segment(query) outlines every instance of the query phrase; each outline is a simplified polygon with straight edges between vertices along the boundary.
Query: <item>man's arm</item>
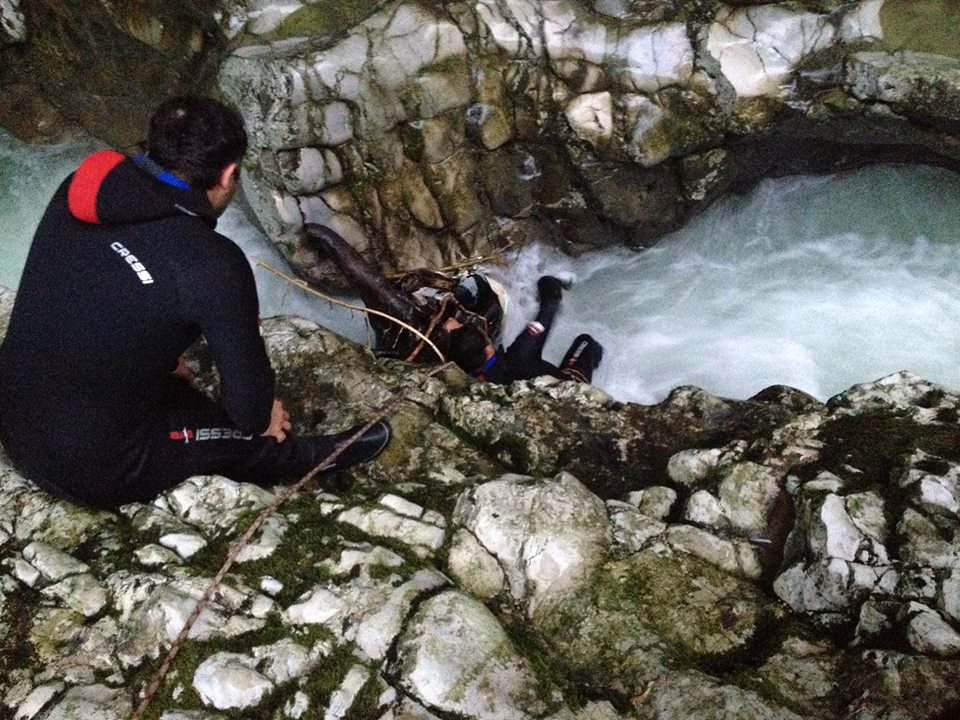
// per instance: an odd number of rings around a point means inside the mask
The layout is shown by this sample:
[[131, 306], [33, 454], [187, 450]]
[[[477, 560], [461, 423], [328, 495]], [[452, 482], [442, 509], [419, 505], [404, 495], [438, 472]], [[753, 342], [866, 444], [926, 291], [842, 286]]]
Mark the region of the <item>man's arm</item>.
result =
[[279, 430], [274, 424], [275, 378], [259, 329], [259, 308], [255, 282], [250, 264], [240, 248], [221, 236], [210, 234], [209, 246], [198, 252], [194, 263], [184, 269], [179, 278], [179, 284], [182, 309], [188, 321], [198, 325], [209, 347], [220, 378], [220, 401], [238, 429], [257, 434]]

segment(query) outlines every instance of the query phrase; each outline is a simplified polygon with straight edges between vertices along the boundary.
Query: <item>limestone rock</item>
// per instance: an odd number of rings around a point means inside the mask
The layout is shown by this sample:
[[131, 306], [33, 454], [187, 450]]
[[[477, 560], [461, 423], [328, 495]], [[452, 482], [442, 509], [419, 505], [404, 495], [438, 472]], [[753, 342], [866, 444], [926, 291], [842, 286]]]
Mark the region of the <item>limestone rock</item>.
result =
[[525, 600], [530, 613], [541, 603], [553, 596], [574, 592], [588, 581], [591, 567], [607, 552], [610, 541], [607, 517], [602, 505], [572, 476], [561, 474], [549, 482], [538, 483], [529, 478], [510, 476], [483, 485], [460, 497], [454, 515], [455, 521], [469, 531], [499, 563], [504, 572], [511, 596], [516, 600]]
[[192, 680], [193, 686], [206, 704], [222, 710], [255, 706], [267, 692], [273, 689], [273, 684], [255, 669], [256, 663], [254, 659], [241, 654], [225, 652], [221, 652], [213, 655], [200, 664]]
[[427, 601], [419, 610], [399, 643], [397, 660], [402, 682], [409, 692], [426, 704], [449, 713], [458, 713], [470, 717], [504, 720], [537, 717], [542, 706], [536, 677], [527, 662], [518, 654], [501, 626], [482, 604], [459, 592], [446, 592]]
[[[655, 406], [618, 404], [588, 388], [538, 381], [493, 388], [438, 375], [414, 392], [395, 416], [396, 443], [378, 459], [286, 500], [224, 577], [191, 631], [162, 692], [166, 720], [208, 720], [230, 709], [253, 715], [425, 718], [444, 715], [562, 720], [614, 720], [629, 701], [636, 716], [663, 720], [712, 708], [755, 718], [910, 717], [919, 695], [944, 717], [960, 700], [956, 485], [960, 464], [959, 395], [906, 372], [854, 387], [824, 404], [803, 401], [782, 389], [737, 402], [685, 387]], [[114, 513], [80, 511], [37, 490], [0, 456], [0, 540], [5, 553], [0, 580], [0, 711], [25, 718], [128, 717], [147, 677], [176, 637], [245, 523], [276, 497], [272, 492], [215, 476], [192, 478], [148, 504], [131, 504]], [[264, 331], [284, 396], [294, 398], [307, 417], [322, 418], [324, 397], [337, 397], [337, 423], [349, 423], [409, 389], [424, 369], [380, 360], [300, 319], [266, 320]], [[204, 539], [206, 548], [181, 557], [158, 542], [181, 533]], [[529, 472], [510, 471], [522, 460]]]

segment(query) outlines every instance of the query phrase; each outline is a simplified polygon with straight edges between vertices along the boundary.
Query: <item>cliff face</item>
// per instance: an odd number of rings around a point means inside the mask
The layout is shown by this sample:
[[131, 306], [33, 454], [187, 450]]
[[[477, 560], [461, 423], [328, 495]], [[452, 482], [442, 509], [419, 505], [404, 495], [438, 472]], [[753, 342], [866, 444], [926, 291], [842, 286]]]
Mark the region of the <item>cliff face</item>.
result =
[[[772, 387], [748, 401], [729, 401], [688, 386], [654, 407], [616, 403], [595, 388], [546, 379], [503, 387], [473, 382], [455, 370], [426, 380], [426, 369], [382, 360], [301, 320], [267, 320], [263, 331], [285, 398], [301, 428], [341, 429], [401, 398], [391, 417], [397, 437], [377, 461], [300, 492], [278, 507], [251, 538], [201, 614], [146, 718], [387, 718], [720, 719], [948, 718], [960, 712], [960, 396], [904, 373], [853, 388], [823, 404], [789, 388]], [[67, 720], [127, 718], [233, 544], [280, 492], [213, 476], [192, 478], [149, 504], [126, 505], [117, 513], [90, 512], [45, 495], [0, 457], [0, 706], [5, 717]], [[1, 293], [2, 318], [9, 312], [10, 293]]]
[[245, 191], [265, 228], [305, 277], [334, 282], [331, 265], [300, 238], [303, 221], [327, 223], [384, 268], [439, 267], [516, 242], [542, 239], [574, 252], [614, 244], [645, 245], [680, 225], [719, 196], [766, 176], [842, 169], [877, 160], [908, 160], [957, 167], [960, 162], [960, 51], [957, 46], [958, 8], [946, 0], [760, 2], [580, 0], [483, 0], [473, 3], [369, 0], [362, 2], [245, 1], [90, 3], [8, 0], [0, 6], [0, 123], [25, 136], [44, 135], [72, 121], [127, 149], [141, 139], [146, 118], [159, 98], [184, 89], [218, 90], [240, 108], [253, 135]]
[[255, 136], [247, 189], [263, 225], [305, 275], [322, 282], [330, 267], [300, 236], [302, 222], [327, 223], [384, 267], [441, 266], [515, 242], [543, 239], [573, 252], [616, 244], [642, 246], [680, 225], [719, 196], [770, 175], [837, 170], [881, 159], [932, 162], [957, 168], [960, 67], [952, 34], [918, 32], [956, 19], [956, 8], [897, 2], [716, 3], [491, 1], [470, 3], [399, 2], [370, 4], [368, 18], [340, 29], [315, 6], [305, 6], [283, 19], [260, 20], [221, 66], [219, 87], [242, 111]]

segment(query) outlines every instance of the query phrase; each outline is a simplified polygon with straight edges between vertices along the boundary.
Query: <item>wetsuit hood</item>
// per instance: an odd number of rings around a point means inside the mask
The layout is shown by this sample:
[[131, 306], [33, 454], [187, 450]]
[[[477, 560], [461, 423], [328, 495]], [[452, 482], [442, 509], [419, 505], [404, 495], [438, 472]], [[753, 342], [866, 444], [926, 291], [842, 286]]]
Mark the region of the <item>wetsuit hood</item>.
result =
[[131, 158], [112, 150], [102, 150], [85, 159], [69, 180], [68, 201], [70, 213], [77, 219], [87, 223], [107, 225], [118, 225], [143, 222], [184, 214], [199, 217], [212, 227], [216, 226], [217, 215], [204, 193], [193, 189], [145, 158]]

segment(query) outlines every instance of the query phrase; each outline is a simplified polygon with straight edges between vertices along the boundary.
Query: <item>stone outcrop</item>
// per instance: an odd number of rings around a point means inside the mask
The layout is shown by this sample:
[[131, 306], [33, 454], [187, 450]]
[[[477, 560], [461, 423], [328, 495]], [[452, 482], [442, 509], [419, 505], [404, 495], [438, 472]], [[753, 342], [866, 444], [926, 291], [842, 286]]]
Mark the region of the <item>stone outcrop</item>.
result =
[[681, 225], [716, 199], [767, 176], [843, 169], [881, 160], [902, 160], [960, 167], [960, 50], [956, 4], [942, 0], [811, 0], [799, 1], [537, 0], [308, 2], [304, 0], [218, 0], [134, 3], [6, 0], [0, 6], [0, 123], [24, 137], [47, 137], [72, 122], [129, 151], [143, 138], [146, 117], [159, 98], [183, 90], [219, 92], [242, 111], [252, 135], [244, 189], [262, 224], [302, 275], [318, 283], [337, 283], [332, 265], [300, 237], [304, 221], [328, 224], [384, 269], [443, 266], [518, 243], [541, 239], [572, 252], [618, 244], [642, 247]]
[[287, 17], [258, 18], [255, 31], [221, 64], [219, 87], [241, 110], [255, 137], [246, 189], [263, 225], [302, 273], [319, 283], [330, 279], [331, 265], [300, 236], [303, 222], [327, 223], [383, 267], [442, 266], [516, 242], [543, 240], [574, 251], [617, 244], [643, 246], [683, 223], [721, 195], [773, 174], [832, 171], [879, 160], [908, 160], [960, 167], [960, 54], [948, 34], [920, 43], [900, 31], [909, 21], [919, 37], [943, 22], [935, 10], [891, 0], [852, 2], [641, 3], [520, 0], [441, 4], [401, 0], [379, 4], [369, 17], [338, 34], [329, 33], [329, 19], [310, 6], [290, 3]]
[[[905, 372], [855, 387], [823, 403], [787, 387], [772, 387], [748, 401], [730, 401], [687, 386], [653, 407], [619, 403], [592, 387], [545, 378], [503, 387], [474, 382], [454, 369], [421, 383], [426, 369], [385, 360], [296, 317], [266, 320], [263, 335], [299, 429], [340, 429], [400, 396], [405, 398], [392, 418], [396, 439], [376, 462], [324, 480], [282, 504], [246, 546], [197, 621], [146, 717], [174, 720], [229, 717], [440, 718], [589, 720], [703, 718], [790, 719], [954, 717], [960, 706], [960, 396]], [[213, 476], [192, 478], [147, 504], [130, 504], [115, 512], [91, 512], [39, 492], [0, 457], [0, 715], [25, 720], [126, 719], [234, 542], [279, 491]], [[0, 329], [5, 324], [13, 294], [0, 292]]]
[[140, 2], [119, 2], [72, 0], [0, 0], [0, 124], [26, 140], [39, 140], [60, 136], [69, 125], [82, 125], [90, 134], [133, 154], [146, 136], [146, 124], [152, 109], [170, 93], [210, 87], [233, 17], [230, 10], [234, 3], [218, 0], [147, 0]]

